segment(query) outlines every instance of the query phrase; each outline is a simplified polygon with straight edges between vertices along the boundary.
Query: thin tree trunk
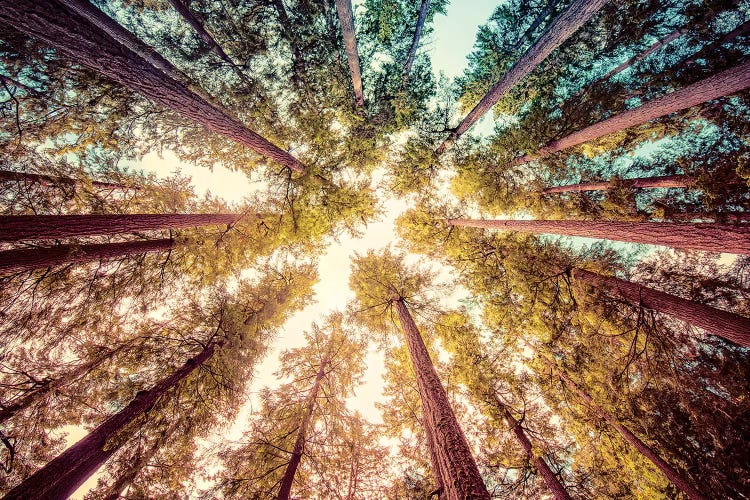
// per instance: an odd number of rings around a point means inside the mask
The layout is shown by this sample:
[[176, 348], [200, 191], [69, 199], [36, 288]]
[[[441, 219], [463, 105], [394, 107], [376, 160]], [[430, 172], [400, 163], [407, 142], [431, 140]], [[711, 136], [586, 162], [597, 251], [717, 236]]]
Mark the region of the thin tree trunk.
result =
[[648, 121], [657, 118], [715, 99], [738, 92], [750, 87], [750, 61], [705, 79], [662, 97], [648, 102], [638, 107], [623, 112], [610, 118], [573, 133], [561, 139], [549, 143], [533, 154], [526, 154], [512, 161], [510, 165], [520, 165], [538, 157], [544, 157], [563, 150]]
[[0, 216], [0, 241], [40, 240], [79, 237], [83, 236], [106, 235], [143, 231], [184, 228], [212, 225], [231, 224], [237, 221], [241, 216], [236, 214], [126, 214], [122, 215], [59, 215], [23, 216]]
[[441, 155], [462, 135], [487, 112], [508, 92], [540, 64], [555, 49], [574, 33], [608, 2], [606, 0], [575, 0], [565, 12], [560, 15], [540, 38], [488, 92], [440, 146], [435, 152]]
[[157, 437], [149, 448], [143, 453], [139, 454], [135, 461], [130, 464], [125, 472], [118, 477], [112, 485], [107, 488], [106, 493], [102, 496], [102, 500], [117, 500], [121, 498], [122, 494], [129, 485], [131, 485], [141, 470], [148, 465], [148, 462], [152, 459], [165, 443], [169, 433], [162, 433]]
[[513, 50], [519, 50], [523, 44], [527, 39], [531, 39], [531, 37], [540, 24], [548, 17], [552, 9], [554, 9], [559, 2], [559, 0], [551, 0], [547, 5], [537, 17], [531, 25], [517, 41], [515, 45], [513, 46]]
[[134, 241], [125, 242], [83, 245], [60, 245], [44, 248], [19, 249], [0, 251], [0, 276], [43, 268], [50, 268], [64, 264], [78, 264], [100, 260], [109, 260], [125, 256], [170, 250], [175, 247], [175, 241], [171, 239], [158, 239], [154, 240]]
[[424, 25], [430, 5], [430, 0], [422, 0], [416, 25], [415, 31], [404, 69], [402, 81], [402, 88], [405, 88], [411, 71], [419, 44]]
[[283, 0], [272, 0], [272, 3], [279, 17], [280, 26], [289, 43], [293, 57], [293, 72], [292, 77], [293, 81], [300, 91], [308, 92], [303, 83], [298, 75], [303, 73], [305, 69], [305, 65], [303, 57], [294, 37], [291, 22], [284, 4]]
[[317, 374], [313, 385], [307, 398], [305, 405], [305, 412], [296, 437], [292, 453], [280, 485], [278, 500], [289, 500], [296, 472], [301, 461], [304, 450], [306, 440], [307, 430], [312, 420], [313, 413], [316, 405], [321, 383], [326, 373], [325, 369], [330, 360], [330, 349], [331, 345], [329, 340], [329, 345], [326, 356], [323, 360]]
[[9, 77], [4, 75], [0, 74], [0, 82], [10, 85], [22, 90], [28, 94], [35, 97], [46, 97], [43, 92], [37, 90], [31, 87]]
[[689, 212], [671, 212], [665, 215], [664, 218], [677, 221], [688, 222], [699, 220], [712, 219], [718, 222], [738, 223], [750, 221], [750, 212], [722, 212], [718, 211], [710, 212], [704, 212], [693, 211]]
[[[694, 184], [695, 178], [682, 174], [680, 175], [656, 176], [621, 180], [633, 188], [686, 188]], [[608, 190], [611, 186], [611, 182], [606, 181], [600, 182], [592, 182], [558, 186], [546, 188], [541, 192], [544, 194], [571, 192], [593, 191]]]
[[12, 28], [44, 41], [81, 64], [160, 104], [213, 131], [228, 137], [271, 159], [293, 170], [304, 173], [304, 166], [291, 155], [271, 143], [190, 90], [185, 84], [164, 74], [145, 59], [117, 41], [100, 28], [73, 10], [65, 7], [57, 0], [0, 0], [0, 26]]
[[750, 255], [750, 226], [708, 223], [664, 222], [577, 221], [565, 220], [489, 220], [467, 219], [447, 219], [447, 223], [454, 226], [459, 226], [530, 232], [537, 234], [553, 234], [604, 239], [627, 242], [666, 246], [686, 250], [698, 250]]
[[565, 383], [572, 390], [582, 399], [604, 420], [611, 426], [630, 444], [657, 467], [669, 480], [673, 484], [691, 500], [702, 500], [706, 498], [692, 485], [690, 481], [659, 456], [657, 452], [643, 442], [626, 427], [618, 422], [616, 418], [594, 402], [592, 397], [582, 389], [568, 376], [566, 372], [544, 356], [540, 355], [537, 349], [531, 346], [534, 351], [550, 366]]
[[445, 498], [449, 500], [490, 498], [464, 435], [456, 419], [445, 391], [441, 384], [418, 329], [402, 297], [394, 296], [392, 300], [396, 307], [417, 380], [423, 411], [423, 418], [428, 437], [432, 436], [438, 468], [435, 475], [440, 478]]
[[[9, 170], [0, 170], [0, 182], [4, 182], [17, 181], [22, 182], [37, 183], [45, 186], [52, 185], [59, 183], [71, 185], [82, 184], [82, 182], [72, 178], [20, 172]], [[96, 188], [105, 189], [130, 190], [139, 190], [140, 186], [129, 186], [124, 184], [96, 181], [91, 181], [91, 185]]]
[[74, 493], [80, 485], [98, 470], [101, 465], [117, 451], [126, 440], [118, 434], [127, 426], [143, 415], [147, 411], [164, 395], [213, 356], [215, 349], [221, 344], [211, 343], [201, 353], [189, 360], [181, 367], [147, 391], [139, 392], [128, 405], [116, 414], [111, 416], [90, 433], [10, 491], [3, 499], [8, 500], [20, 500], [35, 499], [64, 500]]
[[356, 106], [363, 108], [364, 104], [363, 91], [360, 66], [355, 33], [351, 0], [336, 0], [336, 6], [343, 37], [354, 90]]
[[585, 283], [595, 288], [607, 291], [637, 306], [642, 306], [674, 317], [744, 347], [750, 347], [750, 319], [736, 314], [660, 291], [635, 283], [610, 276], [605, 276], [589, 271], [578, 268], [572, 268], [571, 273], [575, 280]]
[[750, 33], [750, 20], [743, 23], [733, 30], [714, 42], [708, 44], [683, 62], [683, 66], [688, 66], [695, 64], [696, 60], [703, 58], [720, 46], [731, 41], [740, 36]]

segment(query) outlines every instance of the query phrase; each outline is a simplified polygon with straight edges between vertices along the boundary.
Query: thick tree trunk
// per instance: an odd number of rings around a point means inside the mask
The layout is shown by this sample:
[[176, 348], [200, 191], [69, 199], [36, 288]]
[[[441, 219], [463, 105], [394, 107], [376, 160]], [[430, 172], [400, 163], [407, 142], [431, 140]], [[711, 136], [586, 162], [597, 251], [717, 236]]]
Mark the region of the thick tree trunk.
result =
[[77, 264], [100, 260], [108, 260], [130, 255], [169, 250], [175, 247], [175, 242], [171, 239], [150, 240], [86, 245], [59, 245], [53, 247], [0, 251], [0, 276], [42, 268], [49, 268], [64, 264]]
[[467, 219], [448, 219], [447, 223], [454, 226], [485, 228], [512, 231], [523, 231], [538, 234], [553, 234], [604, 239], [627, 242], [667, 246], [679, 249], [729, 253], [750, 255], [750, 226], [707, 223], [659, 222], [581, 221], [559, 220], [489, 220]]
[[[19, 172], [8, 170], [0, 170], [0, 182], [10, 182], [12, 181], [34, 183], [46, 186], [50, 185], [59, 184], [76, 185], [79, 181], [71, 178], [29, 173]], [[95, 181], [91, 181], [91, 185], [96, 188], [104, 189], [129, 190], [139, 190], [140, 186], [130, 186], [123, 184]]]
[[404, 69], [402, 81], [402, 88], [405, 88], [411, 71], [419, 44], [424, 25], [430, 5], [430, 0], [422, 0], [419, 12], [415, 31]]
[[101, 465], [119, 449], [126, 440], [119, 436], [120, 431], [141, 416], [171, 389], [211, 358], [219, 345], [212, 343], [200, 353], [149, 390], [138, 393], [128, 406], [109, 418], [83, 438], [13, 489], [3, 498], [7, 500], [22, 500], [33, 499], [64, 500], [74, 493], [83, 482], [96, 472]]
[[393, 297], [416, 377], [422, 405], [424, 422], [428, 437], [432, 436], [438, 467], [435, 475], [441, 479], [444, 497], [449, 500], [490, 498], [463, 433], [458, 423], [416, 325], [413, 320], [402, 297]]
[[280, 485], [278, 500], [289, 500], [295, 475], [301, 460], [304, 450], [306, 440], [307, 430], [310, 425], [317, 401], [319, 391], [322, 380], [326, 374], [326, 367], [330, 360], [330, 343], [329, 350], [322, 362], [305, 404], [305, 412], [296, 437], [292, 453]]
[[125, 214], [123, 215], [65, 215], [19, 216], [0, 216], [0, 241], [40, 240], [100, 235], [109, 235], [132, 232], [196, 227], [209, 225], [232, 224], [242, 216], [235, 214]]
[[[621, 180], [633, 188], [685, 188], [690, 186], [696, 181], [692, 177], [683, 174], [679, 175], [657, 176]], [[600, 182], [592, 182], [550, 187], [543, 190], [543, 194], [570, 192], [597, 191], [610, 189], [611, 185], [610, 181], [604, 181]]]
[[585, 283], [595, 288], [607, 291], [637, 306], [642, 306], [674, 317], [744, 347], [750, 347], [750, 319], [719, 309], [611, 276], [605, 276], [578, 268], [573, 268], [571, 273], [575, 280]]
[[570, 500], [571, 498], [564, 486], [559, 480], [556, 474], [551, 470], [549, 466], [544, 460], [542, 456], [535, 455], [532, 444], [525, 432], [519, 421], [515, 419], [506, 406], [497, 400], [496, 405], [502, 409], [506, 422], [512, 429], [517, 440], [525, 451], [529, 459], [542, 477], [546, 485], [552, 493], [556, 500]]
[[705, 79], [662, 97], [648, 102], [638, 107], [626, 111], [600, 122], [573, 133], [563, 138], [549, 143], [533, 154], [527, 154], [512, 161], [510, 165], [520, 165], [538, 157], [544, 157], [563, 150], [648, 121], [657, 118], [715, 99], [741, 91], [750, 87], [750, 61]]
[[444, 152], [477, 121], [486, 113], [508, 92], [540, 64], [556, 48], [575, 32], [599, 10], [608, 0], [575, 0], [566, 11], [559, 16], [542, 36], [488, 92], [441, 145], [436, 151], [439, 155]]
[[513, 46], [513, 50], [519, 50], [526, 40], [531, 38], [534, 32], [539, 26], [549, 15], [552, 9], [554, 9], [559, 2], [559, 0], [551, 0], [548, 4], [539, 14], [534, 21], [524, 33], [517, 41], [515, 45]]
[[348, 63], [352, 79], [356, 105], [362, 109], [364, 105], [363, 91], [360, 66], [355, 33], [351, 0], [336, 0], [336, 6], [339, 20], [345, 45]]
[[73, 10], [65, 7], [57, 0], [0, 0], [0, 26], [12, 28], [44, 41], [81, 64], [162, 105], [215, 132], [228, 137], [271, 159], [293, 170], [304, 173], [304, 166], [291, 155], [271, 143], [190, 90], [185, 84], [166, 75], [152, 65], [148, 61], [117, 41], [100, 28]]
[[[690, 481], [659, 456], [657, 452], [643, 442], [626, 427], [618, 422], [616, 418], [594, 402], [592, 397], [582, 389], [561, 369], [551, 361], [540, 355], [540, 356], [558, 375], [565, 383], [572, 390], [592, 409], [624, 438], [630, 444], [657, 467], [669, 480], [673, 484], [691, 500], [702, 500], [706, 498], [692, 485]], [[537, 350], [532, 347], [538, 354]]]

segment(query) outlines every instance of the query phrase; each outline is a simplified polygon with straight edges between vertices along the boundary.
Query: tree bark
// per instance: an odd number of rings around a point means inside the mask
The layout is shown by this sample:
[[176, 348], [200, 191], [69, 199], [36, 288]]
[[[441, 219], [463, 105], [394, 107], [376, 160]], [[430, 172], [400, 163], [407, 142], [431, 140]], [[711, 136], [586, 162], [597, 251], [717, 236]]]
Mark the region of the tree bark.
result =
[[489, 220], [467, 219], [447, 219], [447, 223], [454, 226], [459, 226], [530, 232], [537, 234], [553, 234], [604, 239], [627, 242], [666, 246], [686, 250], [698, 250], [750, 255], [750, 226], [708, 223], [666, 222], [577, 221], [565, 220]]
[[297, 172], [304, 173], [306, 169], [296, 158], [271, 143], [190, 90], [185, 84], [166, 75], [143, 58], [117, 41], [100, 28], [73, 10], [64, 6], [57, 0], [0, 0], [0, 27], [9, 27], [44, 41], [79, 63], [162, 105], [207, 128], [242, 144], [259, 153]]
[[536, 18], [530, 26], [524, 33], [517, 41], [515, 45], [513, 46], [513, 50], [519, 50], [525, 41], [530, 38], [538, 27], [549, 15], [552, 9], [554, 9], [557, 4], [560, 0], [551, 0], [548, 4]]
[[42, 268], [49, 268], [64, 264], [77, 264], [100, 260], [108, 260], [130, 255], [169, 250], [175, 247], [175, 242], [171, 239], [158, 239], [154, 240], [134, 241], [115, 243], [80, 245], [58, 245], [53, 247], [0, 251], [0, 276], [12, 274]]
[[364, 107], [363, 91], [360, 66], [355, 33], [351, 0], [336, 0], [336, 6], [343, 37], [353, 85], [356, 106], [362, 108]]
[[432, 436], [438, 467], [435, 475], [440, 478], [445, 498], [449, 500], [490, 498], [465, 438], [451, 407], [446, 393], [441, 384], [418, 329], [412, 318], [402, 297], [394, 297], [392, 301], [396, 307], [417, 380], [423, 411], [423, 419], [428, 437]]
[[664, 218], [672, 220], [688, 222], [698, 220], [712, 219], [716, 221], [733, 223], [746, 222], [750, 221], [750, 212], [722, 212], [718, 211], [710, 212], [704, 212], [692, 211], [690, 212], [672, 212], [665, 214]]
[[[621, 179], [632, 188], [685, 188], [690, 186], [696, 181], [692, 177], [683, 174], [679, 175], [657, 176], [631, 179]], [[607, 190], [611, 187], [610, 181], [603, 181], [601, 182], [592, 182], [550, 187], [543, 190], [542, 194], [569, 192], [596, 191]]]
[[540, 64], [555, 49], [574, 33], [585, 23], [602, 7], [606, 4], [608, 0], [575, 0], [566, 11], [558, 17], [541, 37], [488, 92], [441, 145], [436, 150], [436, 154], [442, 154], [462, 135], [487, 112], [508, 92]]
[[90, 433], [10, 491], [3, 499], [8, 500], [21, 500], [41, 498], [52, 500], [64, 500], [74, 493], [82, 483], [97, 471], [99, 467], [119, 449], [126, 440], [118, 435], [121, 430], [141, 416], [172, 388], [211, 358], [219, 344], [211, 343], [201, 352], [167, 377], [147, 391], [139, 392], [131, 402], [119, 412], [106, 420]]
[[532, 346], [533, 350], [552, 368], [571, 390], [575, 392], [591, 408], [629, 443], [658, 468], [669, 480], [673, 484], [691, 500], [702, 500], [706, 498], [692, 485], [690, 481], [659, 456], [657, 452], [643, 442], [626, 427], [618, 422], [616, 418], [594, 402], [592, 397], [577, 385], [567, 374], [554, 363], [545, 357], [540, 355], [537, 349]]
[[541, 148], [535, 154], [527, 154], [513, 160], [509, 165], [518, 165], [528, 162], [537, 157], [545, 157], [568, 148], [602, 137], [693, 106], [744, 90], [750, 87], [750, 61], [705, 79], [662, 97], [648, 102], [638, 107], [626, 111], [557, 140], [549, 143]]
[[637, 306], [642, 306], [674, 317], [744, 347], [750, 347], [750, 319], [736, 314], [683, 298], [615, 277], [605, 276], [589, 271], [578, 268], [573, 268], [571, 273], [575, 280], [585, 283], [595, 288], [605, 290]]
[[402, 88], [405, 88], [411, 71], [419, 44], [424, 25], [430, 5], [430, 0], [422, 0], [416, 25], [415, 31], [404, 69], [402, 81]]
[[684, 61], [683, 66], [689, 66], [695, 63], [697, 59], [703, 58], [720, 46], [731, 41], [740, 36], [750, 33], [750, 20], [743, 23], [733, 30], [714, 42], [708, 44]]
[[100, 235], [110, 235], [140, 231], [186, 228], [210, 225], [231, 224], [237, 221], [241, 216], [236, 214], [126, 214], [124, 215], [64, 215], [18, 216], [0, 216], [0, 241], [40, 240]]
[[[81, 183], [78, 180], [66, 177], [59, 177], [47, 175], [20, 172], [9, 170], [0, 170], [0, 182], [8, 182], [13, 181], [35, 183], [46, 186], [58, 183], [73, 185]], [[96, 188], [104, 189], [131, 190], [139, 190], [140, 186], [129, 186], [124, 184], [96, 181], [91, 181], [91, 185]]]
[[122, 494], [128, 486], [132, 484], [138, 474], [159, 451], [166, 441], [168, 433], [164, 433], [159, 435], [148, 449], [143, 453], [139, 454], [136, 460], [130, 464], [126, 471], [118, 477], [112, 485], [108, 488], [102, 498], [104, 500], [118, 500], [122, 498]]
[[326, 374], [326, 366], [330, 360], [330, 342], [326, 356], [323, 360], [317, 374], [313, 385], [307, 398], [305, 406], [305, 413], [297, 434], [290, 459], [281, 482], [278, 497], [279, 500], [289, 500], [295, 475], [303, 454], [306, 440], [307, 430], [312, 420], [313, 413], [317, 402], [318, 394], [322, 380]]

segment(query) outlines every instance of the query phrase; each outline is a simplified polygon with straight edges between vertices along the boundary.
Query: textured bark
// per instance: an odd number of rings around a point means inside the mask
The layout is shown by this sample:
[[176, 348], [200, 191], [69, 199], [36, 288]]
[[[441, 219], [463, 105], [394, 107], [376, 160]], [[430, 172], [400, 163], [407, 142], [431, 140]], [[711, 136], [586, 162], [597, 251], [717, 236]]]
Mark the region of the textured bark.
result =
[[532, 155], [527, 154], [512, 161], [510, 165], [519, 165], [527, 162], [537, 157], [544, 157], [563, 150], [628, 128], [715, 99], [738, 92], [750, 87], [750, 61], [705, 79], [662, 97], [648, 102], [638, 107], [626, 111], [557, 140], [549, 143]]
[[307, 430], [311, 423], [319, 392], [322, 380], [326, 374], [326, 367], [330, 361], [330, 348], [331, 344], [329, 343], [326, 356], [323, 360], [319, 369], [312, 387], [305, 403], [305, 412], [296, 437], [291, 457], [281, 481], [278, 500], [289, 500], [295, 475], [303, 454], [307, 435]]
[[[594, 402], [592, 397], [582, 389], [569, 377], [565, 371], [557, 367], [557, 365], [544, 357], [540, 356], [557, 374], [565, 383], [573, 391], [592, 409], [628, 442], [650, 461], [681, 491], [692, 500], [702, 500], [706, 498], [693, 486], [689, 480], [667, 462], [654, 450], [642, 441], [625, 426], [618, 422], [616, 418]], [[532, 347], [538, 353], [536, 349]]]
[[[76, 179], [46, 175], [20, 172], [8, 170], [0, 170], [0, 182], [7, 182], [12, 181], [34, 183], [42, 185], [64, 184], [73, 185], [80, 183]], [[140, 186], [130, 186], [122, 184], [97, 181], [91, 181], [91, 185], [96, 188], [107, 189], [130, 190], [139, 190]]]
[[291, 155], [271, 143], [190, 90], [184, 83], [168, 76], [83, 16], [64, 6], [57, 0], [0, 0], [0, 28], [10, 27], [46, 42], [79, 63], [93, 70], [211, 130], [227, 137], [295, 171], [304, 172], [304, 166]]
[[348, 63], [352, 79], [356, 105], [361, 108], [364, 107], [363, 91], [360, 66], [355, 33], [351, 0], [336, 0], [336, 6], [339, 20], [345, 45]]
[[706, 212], [693, 211], [689, 212], [671, 212], [666, 214], [664, 218], [677, 221], [683, 221], [688, 222], [696, 220], [702, 220], [711, 219], [720, 222], [729, 222], [733, 223], [740, 222], [746, 222], [750, 221], [750, 212]]
[[448, 219], [447, 223], [454, 226], [474, 227], [514, 231], [522, 231], [540, 234], [553, 234], [603, 239], [646, 244], [659, 245], [688, 250], [698, 250], [750, 255], [750, 226], [707, 223], [665, 222], [574, 221], [568, 220], [500, 220]]
[[394, 297], [393, 302], [397, 310], [400, 322], [405, 338], [416, 377], [423, 411], [423, 419], [427, 436], [432, 437], [434, 454], [438, 467], [434, 474], [440, 478], [444, 498], [449, 500], [490, 498], [463, 433], [458, 423], [416, 325], [413, 320], [403, 299]]
[[548, 4], [540, 13], [529, 27], [524, 33], [517, 41], [515, 45], [513, 46], [513, 50], [519, 50], [526, 40], [531, 38], [534, 32], [539, 26], [549, 15], [552, 9], [554, 9], [559, 2], [559, 0], [551, 0]]
[[601, 275], [593, 272], [577, 268], [573, 268], [571, 272], [574, 278], [595, 288], [605, 290], [624, 299], [634, 305], [639, 305], [669, 315], [742, 346], [750, 347], [750, 319], [742, 316], [634, 283], [614, 277]]
[[599, 10], [608, 0], [575, 0], [565, 12], [560, 15], [540, 38], [488, 92], [461, 122], [445, 141], [440, 146], [436, 151], [439, 155], [444, 152], [477, 121], [486, 113], [510, 90], [532, 71], [556, 48], [575, 32]]
[[40, 240], [100, 235], [109, 235], [140, 231], [186, 228], [210, 225], [231, 224], [239, 219], [241, 215], [231, 214], [127, 214], [125, 215], [70, 215], [14, 216], [0, 216], [0, 241]]
[[106, 420], [84, 438], [69, 448], [9, 492], [3, 499], [8, 500], [22, 500], [33, 499], [64, 500], [74, 493], [82, 483], [97, 471], [100, 466], [120, 448], [125, 441], [119, 434], [121, 430], [141, 416], [172, 388], [211, 358], [219, 345], [212, 343], [196, 356], [188, 361], [181, 367], [147, 391], [139, 392], [131, 402], [119, 412]]
[[21, 249], [0, 251], [0, 276], [42, 268], [49, 268], [64, 264], [77, 264], [100, 260], [107, 260], [132, 255], [169, 250], [175, 247], [174, 239], [157, 239], [152, 240], [86, 245], [61, 245], [45, 248]]
[[[632, 188], [685, 188], [691, 186], [696, 180], [686, 175], [680, 175], [659, 176], [630, 179], [621, 179]], [[610, 181], [603, 181], [601, 182], [592, 182], [550, 187], [543, 190], [543, 194], [570, 192], [595, 191], [606, 190], [611, 187]]]
[[430, 0], [422, 0], [416, 25], [415, 31], [404, 69], [402, 83], [402, 88], [406, 87], [406, 86], [413, 64], [419, 44], [424, 25], [430, 5]]

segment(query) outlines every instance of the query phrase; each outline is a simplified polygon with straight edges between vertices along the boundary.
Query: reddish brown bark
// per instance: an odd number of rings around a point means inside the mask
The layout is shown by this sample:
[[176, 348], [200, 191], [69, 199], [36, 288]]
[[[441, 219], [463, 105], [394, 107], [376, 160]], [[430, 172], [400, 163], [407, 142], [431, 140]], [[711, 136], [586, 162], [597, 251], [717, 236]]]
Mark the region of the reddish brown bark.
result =
[[99, 235], [109, 235], [132, 232], [195, 227], [210, 225], [231, 224], [239, 219], [241, 215], [231, 214], [126, 214], [124, 215], [76, 215], [8, 216], [0, 216], [0, 241], [40, 240]]
[[[691, 177], [683, 174], [677, 175], [659, 176], [630, 179], [622, 179], [623, 182], [633, 188], [685, 188], [690, 186], [696, 181]], [[608, 181], [592, 182], [550, 187], [543, 190], [543, 194], [557, 193], [608, 190], [612, 184]]]
[[510, 90], [516, 85], [541, 63], [549, 54], [582, 26], [586, 22], [602, 7], [606, 4], [608, 0], [575, 0], [566, 11], [559, 16], [542, 36], [488, 92], [460, 123], [444, 142], [436, 150], [436, 154], [442, 154], [464, 133], [486, 113]]
[[404, 69], [402, 81], [402, 88], [406, 87], [406, 86], [413, 64], [419, 44], [424, 25], [430, 5], [430, 0], [422, 0], [416, 25], [415, 31]]
[[639, 305], [669, 315], [742, 346], [750, 347], [750, 319], [739, 315], [696, 302], [611, 276], [606, 276], [574, 267], [571, 272], [573, 277], [577, 280], [598, 289], [604, 290], [626, 300], [634, 305]]
[[393, 302], [397, 311], [416, 377], [422, 405], [423, 420], [427, 436], [432, 438], [435, 458], [438, 467], [435, 474], [440, 480], [444, 497], [449, 500], [490, 498], [463, 433], [456, 419], [445, 391], [441, 384], [418, 329], [402, 297], [394, 297]]
[[520, 165], [538, 157], [544, 157], [563, 150], [648, 121], [657, 118], [715, 99], [738, 92], [750, 87], [750, 61], [705, 79], [662, 97], [648, 102], [638, 107], [626, 111], [557, 140], [549, 143], [533, 154], [526, 154], [512, 161], [510, 165]]
[[150, 240], [100, 244], [80, 245], [59, 245], [53, 247], [0, 251], [0, 275], [7, 275], [30, 270], [44, 268], [49, 268], [64, 264], [77, 264], [100, 260], [107, 260], [132, 255], [169, 250], [175, 247], [174, 239], [157, 239]]
[[750, 33], [750, 20], [743, 23], [733, 30], [714, 42], [708, 44], [687, 59], [683, 64], [685, 66], [689, 66], [695, 64], [696, 60], [706, 57], [711, 52], [720, 46], [731, 41], [740, 36]]
[[[47, 175], [19, 172], [8, 170], [0, 170], [0, 182], [16, 181], [21, 182], [36, 183], [41, 185], [64, 184], [72, 185], [80, 182], [75, 179], [64, 177], [58, 177]], [[96, 188], [107, 189], [130, 190], [139, 190], [140, 186], [130, 186], [123, 184], [95, 181], [91, 181], [91, 185]]]
[[336, 0], [336, 6], [339, 20], [345, 45], [348, 63], [352, 79], [356, 105], [361, 108], [364, 107], [363, 89], [362, 85], [361, 74], [354, 24], [351, 0]]
[[664, 218], [677, 221], [684, 221], [688, 222], [696, 220], [703, 220], [710, 219], [721, 222], [729, 222], [733, 223], [740, 222], [746, 222], [750, 221], [750, 213], [746, 212], [695, 212], [672, 212], [665, 214]]
[[292, 453], [280, 485], [278, 500], [289, 500], [295, 475], [303, 454], [307, 435], [307, 430], [310, 425], [317, 400], [322, 380], [326, 374], [326, 367], [330, 360], [330, 343], [328, 353], [322, 362], [305, 404], [305, 412], [296, 437]]
[[[669, 480], [673, 484], [691, 500], [704, 500], [705, 498], [689, 480], [667, 462], [654, 450], [642, 441], [612, 415], [594, 402], [592, 397], [582, 389], [561, 369], [554, 363], [544, 357], [540, 356], [555, 372], [564, 382], [572, 390], [592, 409], [640, 453], [655, 465]], [[531, 348], [539, 354], [537, 349]]]
[[447, 223], [454, 226], [474, 227], [514, 231], [522, 231], [540, 234], [553, 234], [604, 239], [627, 242], [667, 246], [680, 249], [730, 253], [750, 255], [750, 226], [707, 223], [665, 222], [574, 221], [566, 220], [498, 220], [448, 219]]
[[75, 492], [78, 487], [97, 471], [100, 466], [120, 448], [126, 439], [119, 435], [122, 430], [141, 416], [171, 389], [211, 358], [219, 344], [211, 343], [204, 350], [149, 390], [140, 392], [126, 407], [106, 420], [84, 438], [69, 448], [9, 492], [3, 499], [9, 500], [46, 499], [66, 499]]
[[74, 60], [167, 108], [171, 109], [185, 117], [235, 141], [293, 170], [304, 173], [304, 166], [291, 155], [271, 143], [190, 90], [185, 84], [168, 76], [137, 54], [117, 41], [100, 28], [73, 10], [65, 7], [57, 0], [0, 0], [0, 26], [12, 28], [44, 41]]
[[529, 27], [524, 33], [516, 42], [517, 43], [513, 46], [513, 50], [519, 50], [526, 40], [531, 38], [534, 32], [539, 26], [549, 15], [552, 9], [554, 9], [557, 4], [560, 0], [551, 0], [547, 5], [540, 13]]

